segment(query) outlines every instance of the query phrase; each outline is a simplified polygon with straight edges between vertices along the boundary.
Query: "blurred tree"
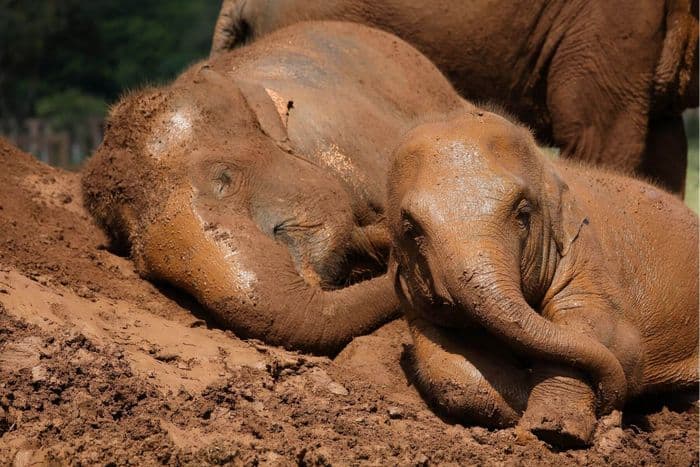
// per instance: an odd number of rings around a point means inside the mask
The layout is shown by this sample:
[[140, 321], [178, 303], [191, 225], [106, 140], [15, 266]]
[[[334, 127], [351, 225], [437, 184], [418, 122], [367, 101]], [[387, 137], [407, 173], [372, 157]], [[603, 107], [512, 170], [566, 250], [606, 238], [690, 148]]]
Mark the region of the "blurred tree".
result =
[[188, 64], [207, 55], [220, 1], [213, 0], [0, 0], [0, 121], [12, 119], [19, 120], [32, 116], [56, 117], [58, 126], [69, 127], [71, 120], [104, 111], [105, 103], [113, 102], [126, 89], [137, 87], [143, 83], [168, 81]]
[[72, 125], [76, 122], [82, 122], [93, 116], [99, 116], [105, 114], [106, 108], [104, 100], [84, 93], [76, 89], [72, 88], [62, 92], [53, 93], [48, 96], [38, 99], [36, 105], [36, 116], [49, 120], [56, 130], [72, 130]]

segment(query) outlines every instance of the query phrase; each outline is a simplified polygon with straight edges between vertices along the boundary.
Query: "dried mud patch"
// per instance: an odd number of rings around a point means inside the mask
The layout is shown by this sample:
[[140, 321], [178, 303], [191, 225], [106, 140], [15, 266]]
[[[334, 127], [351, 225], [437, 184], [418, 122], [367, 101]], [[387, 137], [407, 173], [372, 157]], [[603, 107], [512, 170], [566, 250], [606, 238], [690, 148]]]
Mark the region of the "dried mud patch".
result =
[[290, 352], [255, 341], [244, 341], [229, 332], [213, 328], [191, 313], [190, 303], [137, 277], [129, 260], [113, 255], [106, 248], [106, 240], [82, 209], [76, 176], [46, 167], [0, 140], [0, 209], [0, 465], [330, 465], [445, 465], [639, 465], [643, 464], [698, 465], [697, 404], [687, 409], [659, 407], [648, 413], [614, 414], [601, 421], [592, 449], [556, 452], [534, 438], [508, 430], [496, 431], [445, 423], [425, 405], [406, 377], [400, 362], [411, 341], [402, 321], [390, 323], [369, 336], [357, 338], [333, 360]]

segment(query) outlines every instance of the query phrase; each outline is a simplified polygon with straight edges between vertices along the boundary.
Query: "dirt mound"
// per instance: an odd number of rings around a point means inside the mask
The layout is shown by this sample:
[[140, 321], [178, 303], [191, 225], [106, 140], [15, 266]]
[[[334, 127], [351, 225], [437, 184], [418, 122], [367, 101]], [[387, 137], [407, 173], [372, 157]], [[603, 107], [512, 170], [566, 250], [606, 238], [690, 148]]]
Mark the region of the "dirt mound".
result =
[[349, 464], [517, 464], [560, 465], [597, 464], [632, 465], [647, 464], [698, 465], [697, 406], [684, 411], [661, 408], [653, 412], [610, 416], [599, 425], [594, 448], [560, 453], [533, 438], [510, 430], [492, 431], [449, 423], [434, 415], [412, 388], [403, 368], [409, 368], [410, 342], [403, 322], [393, 322], [369, 336], [357, 338], [334, 360], [307, 356], [236, 338], [233, 334], [208, 326], [194, 303], [168, 289], [155, 287], [137, 276], [129, 260], [110, 253], [105, 238], [83, 211], [76, 175], [49, 168], [0, 140], [0, 323], [0, 465], [61, 464], [289, 464], [312, 465]]

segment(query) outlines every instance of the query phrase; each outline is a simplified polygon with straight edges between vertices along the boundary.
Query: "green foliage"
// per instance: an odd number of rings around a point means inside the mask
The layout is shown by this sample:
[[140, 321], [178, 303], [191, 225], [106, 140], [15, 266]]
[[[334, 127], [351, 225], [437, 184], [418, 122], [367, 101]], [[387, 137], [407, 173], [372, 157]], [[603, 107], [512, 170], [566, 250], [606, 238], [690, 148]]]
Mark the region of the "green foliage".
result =
[[36, 116], [46, 118], [56, 130], [72, 130], [75, 122], [82, 122], [91, 117], [100, 116], [104, 115], [107, 105], [103, 99], [82, 93], [76, 89], [68, 89], [68, 90], [44, 97], [40, 98], [36, 104]]
[[55, 122], [65, 127], [71, 118], [81, 118], [96, 111], [104, 111], [104, 102], [113, 102], [126, 89], [137, 87], [145, 82], [160, 82], [169, 80], [190, 63], [207, 55], [213, 28], [220, 2], [213, 0], [0, 0], [0, 121], [11, 118], [19, 120], [32, 116], [44, 115], [57, 116], [64, 109], [68, 114]]
[[685, 201], [687, 205], [697, 213], [700, 207], [700, 150], [699, 133], [700, 128], [698, 114], [698, 109], [686, 111], [684, 115], [685, 124], [688, 141], [688, 167], [687, 171]]

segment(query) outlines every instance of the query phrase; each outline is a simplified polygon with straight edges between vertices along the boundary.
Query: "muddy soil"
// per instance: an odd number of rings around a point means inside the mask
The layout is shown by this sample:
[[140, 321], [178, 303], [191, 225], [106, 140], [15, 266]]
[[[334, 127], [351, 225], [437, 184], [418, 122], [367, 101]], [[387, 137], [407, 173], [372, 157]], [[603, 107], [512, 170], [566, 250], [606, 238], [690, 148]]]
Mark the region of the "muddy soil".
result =
[[410, 340], [403, 322], [393, 322], [369, 336], [357, 338], [335, 359], [308, 356], [242, 339], [207, 324], [206, 315], [191, 300], [166, 287], [155, 286], [139, 278], [129, 260], [111, 253], [107, 240], [82, 209], [77, 175], [47, 167], [0, 139], [0, 413], [0, 465], [74, 464], [79, 465], [224, 465], [432, 465], [600, 465], [698, 465], [698, 409], [694, 403], [612, 414], [600, 423], [593, 448], [561, 452], [513, 429], [493, 431], [451, 423], [436, 416], [417, 394], [410, 381]]

